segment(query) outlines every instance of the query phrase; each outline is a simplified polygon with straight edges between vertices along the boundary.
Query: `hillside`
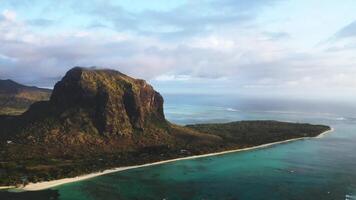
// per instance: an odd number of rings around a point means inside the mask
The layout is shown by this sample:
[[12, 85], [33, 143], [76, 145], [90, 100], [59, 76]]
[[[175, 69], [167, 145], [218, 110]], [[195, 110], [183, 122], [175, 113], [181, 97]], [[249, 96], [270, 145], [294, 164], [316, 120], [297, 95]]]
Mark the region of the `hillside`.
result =
[[288, 139], [309, 136], [316, 136], [330, 127], [305, 124], [280, 123], [270, 121], [262, 122], [257, 121], [242, 125], [218, 124], [189, 126], [185, 127], [172, 124], [165, 119], [163, 105], [164, 101], [161, 95], [156, 91], [146, 81], [132, 78], [117, 71], [104, 69], [91, 69], [76, 67], [66, 73], [62, 80], [56, 84], [49, 100], [33, 103], [26, 112], [19, 116], [0, 116], [0, 185], [14, 184], [28, 181], [33, 182], [69, 177], [114, 167], [140, 164], [167, 159], [234, 149]]
[[4, 114], [8, 114], [17, 115], [22, 113], [28, 109], [30, 105], [34, 103], [34, 102], [48, 100], [50, 96], [52, 90], [26, 86], [15, 82], [11, 80], [0, 80], [0, 115]]

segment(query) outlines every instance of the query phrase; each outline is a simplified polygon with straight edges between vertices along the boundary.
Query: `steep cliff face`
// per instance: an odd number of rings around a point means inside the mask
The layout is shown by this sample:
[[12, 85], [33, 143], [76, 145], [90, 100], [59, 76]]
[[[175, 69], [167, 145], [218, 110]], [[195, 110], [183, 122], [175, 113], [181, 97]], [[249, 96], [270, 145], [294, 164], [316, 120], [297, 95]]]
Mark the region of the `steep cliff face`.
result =
[[99, 133], [106, 135], [129, 135], [136, 131], [143, 131], [148, 123], [157, 122], [162, 124], [166, 124], [163, 111], [163, 100], [162, 96], [143, 80], [135, 79], [113, 70], [103, 70], [87, 69], [76, 67], [67, 72], [63, 79], [55, 85], [50, 101], [51, 107], [55, 106], [63, 116], [67, 113], [76, 115], [76, 113], [69, 113], [74, 110], [79, 111], [88, 116]]

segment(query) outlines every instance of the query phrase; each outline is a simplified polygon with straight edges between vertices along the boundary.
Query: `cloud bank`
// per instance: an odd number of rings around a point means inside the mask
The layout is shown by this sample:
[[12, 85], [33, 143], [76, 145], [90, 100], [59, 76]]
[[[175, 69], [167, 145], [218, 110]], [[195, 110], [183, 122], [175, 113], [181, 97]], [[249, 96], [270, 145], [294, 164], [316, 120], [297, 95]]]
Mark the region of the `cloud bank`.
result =
[[[245, 1], [221, 0], [176, 2], [169, 6], [162, 2], [155, 1], [151, 4], [163, 6], [153, 6], [140, 1], [136, 7], [132, 8], [129, 3], [120, 3], [113, 1], [88, 1], [79, 5], [76, 1], [51, 2], [33, 1], [11, 1], [0, 8], [0, 78], [11, 78], [24, 83], [50, 87], [72, 66], [98, 66], [114, 68], [128, 74], [149, 80], [166, 92], [174, 92], [178, 86], [195, 85], [185, 91], [180, 88], [179, 92], [215, 92], [232, 93], [240, 91], [287, 94], [300, 94], [307, 91], [312, 94], [319, 90], [326, 93], [331, 90], [347, 94], [356, 87], [356, 68], [355, 64], [356, 30], [355, 22], [345, 24], [337, 29], [328, 30], [334, 40], [317, 45], [328, 38], [321, 37], [311, 42], [309, 37], [301, 36], [294, 27], [284, 25], [293, 21], [287, 14], [278, 10], [288, 5], [288, 1], [268, 0]], [[313, 34], [317, 30], [304, 30]]]

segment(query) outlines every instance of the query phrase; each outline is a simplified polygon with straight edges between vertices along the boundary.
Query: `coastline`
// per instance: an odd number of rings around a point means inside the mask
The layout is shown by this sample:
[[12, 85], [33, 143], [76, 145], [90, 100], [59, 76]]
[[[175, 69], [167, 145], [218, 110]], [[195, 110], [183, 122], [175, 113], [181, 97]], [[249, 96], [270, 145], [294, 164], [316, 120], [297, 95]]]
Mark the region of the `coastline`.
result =
[[325, 135], [329, 134], [329, 133], [334, 131], [334, 128], [331, 127], [331, 129], [327, 131], [325, 131], [317, 136], [316, 138], [321, 138], [325, 137]]
[[199, 155], [185, 157], [173, 159], [166, 160], [150, 163], [139, 165], [120, 167], [115, 168], [106, 170], [100, 172], [96, 172], [80, 176], [70, 178], [66, 178], [55, 180], [41, 182], [35, 183], [30, 183], [24, 187], [17, 188], [13, 186], [4, 186], [0, 187], [0, 189], [18, 189], [26, 191], [33, 191], [42, 190], [54, 187], [65, 184], [84, 180], [111, 173], [132, 169], [157, 165], [178, 161], [183, 160], [193, 159], [206, 157], [219, 155], [238, 152], [264, 148], [272, 146], [279, 144], [287, 143], [300, 140], [315, 138], [321, 138], [334, 130], [332, 127], [331, 129], [323, 132], [315, 137], [305, 137], [295, 138], [287, 140], [269, 143], [251, 147], [239, 149], [223, 151], [221, 152], [211, 153]]
[[14, 186], [0, 186], [0, 190], [4, 190], [17, 188]]

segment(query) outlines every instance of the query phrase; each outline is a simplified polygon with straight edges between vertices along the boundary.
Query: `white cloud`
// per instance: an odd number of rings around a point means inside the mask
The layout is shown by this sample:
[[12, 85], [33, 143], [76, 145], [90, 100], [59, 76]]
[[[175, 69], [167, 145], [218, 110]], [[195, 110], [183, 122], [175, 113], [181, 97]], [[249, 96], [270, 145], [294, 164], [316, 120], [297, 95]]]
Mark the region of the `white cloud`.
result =
[[188, 75], [169, 75], [165, 74], [163, 75], [158, 76], [154, 79], [157, 81], [188, 81], [192, 79], [192, 77]]
[[[231, 7], [231, 2], [220, 7], [229, 10], [229, 15], [224, 16], [217, 10], [213, 9], [213, 14], [204, 17], [201, 13], [192, 13], [199, 11], [200, 7], [193, 3], [197, 7], [191, 7], [180, 16], [176, 15], [180, 8], [173, 12], [143, 11], [139, 13], [131, 13], [121, 8], [113, 7], [106, 13], [101, 13], [97, 11], [95, 20], [104, 22], [100, 28], [75, 27], [46, 32], [46, 26], [43, 30], [36, 28], [27, 20], [21, 21], [15, 12], [10, 10], [3, 11], [0, 20], [0, 62], [1, 78], [14, 77], [21, 81], [32, 82], [51, 79], [51, 84], [73, 66], [98, 66], [114, 68], [130, 75], [159, 82], [177, 82], [210, 84], [219, 83], [218, 89], [226, 88], [227, 91], [236, 91], [242, 88], [275, 88], [276, 90], [289, 88], [291, 92], [308, 88], [314, 87], [316, 91], [321, 88], [334, 88], [334, 89], [355, 87], [356, 67], [355, 51], [351, 46], [348, 50], [332, 51], [325, 51], [336, 43], [323, 45], [310, 49], [303, 49], [290, 43], [291, 38], [288, 32], [281, 29], [277, 31], [265, 30], [253, 23], [254, 19], [258, 14], [254, 8], [254, 2], [241, 3], [241, 7], [248, 6], [248, 18], [243, 15], [233, 16], [234, 8], [243, 12], [242, 8]], [[134, 19], [145, 16], [144, 24]], [[157, 28], [157, 30], [143, 31], [143, 27]], [[338, 43], [336, 47], [340, 48], [345, 47], [345, 43]], [[173, 26], [162, 33], [171, 21]], [[211, 5], [204, 5], [204, 9], [212, 9]], [[266, 6], [259, 5], [257, 10], [259, 11]], [[87, 12], [78, 12], [83, 16], [87, 16]], [[114, 27], [110, 27], [111, 23], [116, 23]], [[120, 16], [116, 11], [122, 12]], [[122, 16], [119, 21], [115, 20]], [[263, 1], [258, 2], [264, 5]], [[164, 16], [164, 19], [157, 18]]]
[[7, 20], [11, 21], [15, 21], [16, 19], [16, 13], [14, 11], [8, 10], [4, 10], [2, 13], [3, 17]]

